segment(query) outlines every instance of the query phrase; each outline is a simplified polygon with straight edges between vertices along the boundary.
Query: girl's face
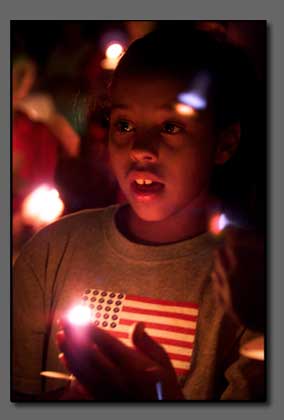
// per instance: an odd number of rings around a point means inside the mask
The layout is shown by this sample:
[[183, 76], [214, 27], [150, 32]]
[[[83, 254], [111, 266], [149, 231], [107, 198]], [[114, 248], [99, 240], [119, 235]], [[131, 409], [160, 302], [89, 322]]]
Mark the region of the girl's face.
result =
[[189, 208], [194, 208], [203, 196], [208, 195], [208, 186], [214, 161], [216, 145], [216, 134], [213, 128], [213, 121], [208, 111], [199, 112], [194, 110], [190, 115], [180, 113], [176, 107], [178, 94], [186, 90], [186, 86], [179, 81], [166, 79], [140, 77], [117, 80], [112, 89], [112, 105], [110, 118], [109, 151], [112, 166], [121, 188], [136, 215], [146, 221], [162, 221]]

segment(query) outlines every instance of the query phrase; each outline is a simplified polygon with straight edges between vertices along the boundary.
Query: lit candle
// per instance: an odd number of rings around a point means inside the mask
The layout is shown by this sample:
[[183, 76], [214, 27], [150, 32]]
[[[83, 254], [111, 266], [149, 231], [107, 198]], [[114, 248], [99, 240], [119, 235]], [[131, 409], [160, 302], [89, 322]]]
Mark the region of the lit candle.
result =
[[50, 223], [54, 221], [62, 214], [64, 207], [63, 201], [60, 199], [59, 192], [54, 188], [47, 185], [42, 185], [36, 189], [26, 197], [23, 203], [22, 210], [22, 216], [26, 223], [30, 223], [31, 225], [38, 226]]
[[118, 64], [119, 60], [123, 54], [124, 50], [122, 46], [122, 45], [117, 42], [111, 42], [113, 43], [109, 44], [106, 50], [105, 54], [106, 58], [102, 60], [101, 64], [104, 69], [110, 70], [114, 70]]
[[227, 218], [225, 214], [221, 213], [217, 213], [213, 215], [209, 221], [209, 231], [215, 235], [217, 235], [221, 233], [225, 227], [229, 225], [230, 223], [229, 219]]
[[68, 312], [66, 317], [70, 323], [74, 325], [81, 326], [89, 324], [91, 321], [91, 310], [89, 307], [81, 305], [77, 305]]

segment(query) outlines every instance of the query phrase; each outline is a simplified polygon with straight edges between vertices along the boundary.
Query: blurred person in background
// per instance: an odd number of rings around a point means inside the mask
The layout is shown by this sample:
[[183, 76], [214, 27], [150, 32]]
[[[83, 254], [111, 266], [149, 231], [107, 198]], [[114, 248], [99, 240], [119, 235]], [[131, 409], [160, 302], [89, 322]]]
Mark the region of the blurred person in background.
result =
[[235, 226], [229, 226], [224, 229], [222, 242], [215, 252], [213, 269], [211, 274], [214, 284], [218, 301], [230, 314], [234, 318], [247, 327], [261, 334], [266, 334], [266, 305], [267, 297], [266, 278], [267, 274], [266, 265], [266, 247], [263, 233], [256, 230], [239, 228]]
[[79, 152], [80, 142], [79, 136], [64, 117], [57, 111], [52, 97], [46, 93], [35, 89], [38, 72], [38, 66], [36, 60], [32, 58], [22, 45], [20, 49], [14, 43], [13, 47], [12, 68], [12, 149], [13, 175], [13, 253], [15, 257], [24, 243], [34, 232], [38, 228], [37, 221], [34, 225], [32, 219], [27, 220], [23, 211], [24, 200], [37, 188], [43, 185], [55, 186], [55, 175], [58, 163], [62, 155], [71, 158], [76, 158]]
[[81, 139], [81, 145], [79, 158], [75, 160], [68, 160], [62, 161], [56, 175], [57, 184], [66, 207], [66, 213], [70, 213], [84, 209], [97, 208], [101, 208], [118, 202], [120, 198], [119, 187], [110, 166], [107, 141], [108, 131], [104, 115], [101, 110], [97, 107], [95, 111], [91, 109], [86, 118], [86, 128]]
[[[64, 114], [68, 116], [81, 135], [81, 145], [78, 159], [61, 159], [56, 174], [56, 180], [65, 204], [67, 213], [89, 208], [97, 208], [104, 207], [117, 202], [119, 188], [110, 168], [108, 155], [106, 118], [99, 104], [103, 101], [106, 94], [106, 89], [111, 77], [112, 71], [101, 66], [105, 55], [106, 41], [100, 39], [96, 31], [92, 33], [90, 25], [79, 22], [70, 22], [62, 26], [61, 35], [55, 49], [49, 54], [45, 71], [46, 75], [45, 85], [54, 93], [56, 102]], [[108, 28], [106, 22], [100, 22], [99, 28]], [[124, 38], [124, 33], [120, 32]]]
[[[267, 271], [266, 253], [267, 247], [266, 216], [267, 175], [266, 166], [267, 153], [266, 144], [266, 34], [265, 25], [261, 25], [256, 21], [196, 21], [196, 27], [202, 30], [218, 33], [221, 38], [225, 36], [245, 50], [254, 61], [259, 88], [257, 94], [259, 104], [256, 109], [251, 108], [251, 117], [259, 120], [259, 124], [249, 125], [245, 134], [251, 138], [257, 139], [258, 153], [258, 158], [254, 165], [254, 171], [250, 175], [250, 188], [245, 187], [251, 163], [249, 159], [242, 159], [243, 152], [241, 143], [241, 152], [235, 162], [237, 167], [242, 167], [243, 171], [235, 171], [234, 166], [228, 162], [226, 178], [221, 167], [215, 169], [215, 182], [219, 189], [218, 194], [223, 196], [227, 203], [229, 215], [231, 213], [232, 219], [222, 233], [222, 239], [215, 253], [212, 275], [216, 293], [216, 297], [232, 317], [240, 322], [245, 326], [259, 333], [261, 338], [266, 332], [266, 323], [267, 313], [266, 309], [268, 290], [266, 285]], [[249, 155], [253, 156], [256, 139], [245, 145], [249, 148]]]

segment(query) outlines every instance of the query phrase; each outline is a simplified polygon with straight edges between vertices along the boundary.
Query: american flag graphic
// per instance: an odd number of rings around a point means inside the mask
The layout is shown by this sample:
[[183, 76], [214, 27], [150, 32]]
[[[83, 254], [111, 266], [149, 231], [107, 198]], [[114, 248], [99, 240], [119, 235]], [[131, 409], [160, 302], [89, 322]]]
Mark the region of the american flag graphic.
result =
[[132, 346], [131, 333], [133, 324], [139, 321], [145, 322], [146, 332], [164, 348], [170, 358], [173, 365], [178, 376], [183, 376], [187, 374], [190, 368], [196, 329], [198, 313], [198, 304], [187, 302], [178, 302], [124, 294], [97, 289], [88, 289], [84, 291], [82, 298], [83, 304], [89, 306], [92, 311], [92, 321], [98, 326], [107, 330], [122, 341], [125, 345]]

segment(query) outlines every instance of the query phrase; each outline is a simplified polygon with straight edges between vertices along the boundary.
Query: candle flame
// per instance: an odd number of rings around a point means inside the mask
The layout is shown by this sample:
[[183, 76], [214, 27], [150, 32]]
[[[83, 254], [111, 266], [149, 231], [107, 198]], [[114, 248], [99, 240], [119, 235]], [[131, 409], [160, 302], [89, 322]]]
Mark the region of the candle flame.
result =
[[59, 193], [55, 188], [50, 187], [46, 185], [42, 185], [36, 189], [30, 194], [26, 198], [23, 203], [22, 211], [23, 217], [27, 222], [33, 225], [39, 225], [54, 222], [62, 213], [64, 208], [64, 204], [60, 198]]
[[220, 234], [223, 230], [229, 223], [229, 221], [225, 214], [221, 213], [215, 213], [211, 218], [209, 222], [209, 231], [215, 235], [216, 235]]
[[70, 323], [71, 323], [75, 325], [86, 325], [91, 322], [91, 310], [88, 306], [78, 305], [73, 308], [68, 312], [67, 317]]
[[113, 43], [109, 45], [106, 50], [106, 57], [110, 59], [116, 59], [120, 57], [123, 51], [123, 48], [121, 44], [117, 43]]

